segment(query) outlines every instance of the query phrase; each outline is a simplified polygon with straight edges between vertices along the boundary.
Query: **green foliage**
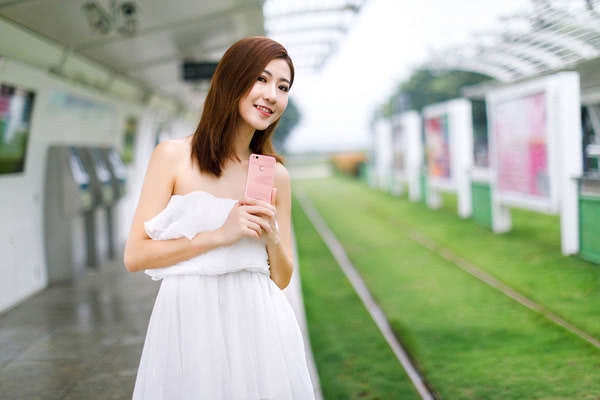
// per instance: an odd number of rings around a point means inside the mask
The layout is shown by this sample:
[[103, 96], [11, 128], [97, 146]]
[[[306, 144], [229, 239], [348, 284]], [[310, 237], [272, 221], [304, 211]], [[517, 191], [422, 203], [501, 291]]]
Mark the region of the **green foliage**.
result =
[[301, 113], [295, 102], [290, 97], [287, 107], [280, 120], [272, 137], [272, 142], [274, 147], [277, 152], [283, 152], [283, 146], [287, 138], [291, 132], [301, 120]]
[[[593, 346], [467, 273], [448, 260], [442, 251], [423, 246], [413, 239], [416, 234], [492, 275], [597, 338], [600, 334], [600, 323], [597, 317], [600, 311], [599, 268], [576, 257], [566, 257], [561, 255], [559, 217], [513, 209], [513, 231], [499, 235], [471, 220], [460, 219], [456, 214], [456, 194], [444, 194], [443, 206], [435, 212], [424, 205], [369, 188], [353, 179], [339, 176], [327, 179], [295, 181], [295, 185], [306, 192], [340, 242], [388, 319], [392, 328], [429, 383], [439, 394], [439, 398], [472, 400], [485, 399], [595, 399], [600, 392], [600, 354]], [[319, 292], [305, 293], [305, 302], [312, 305], [313, 315], [307, 314], [309, 326], [333, 319], [330, 314], [319, 320], [310, 320], [334, 300], [311, 298]], [[328, 277], [315, 277], [326, 293], [325, 283], [334, 282]], [[335, 344], [346, 345], [350, 339], [340, 333]], [[306, 231], [296, 231], [298, 239], [310, 236]], [[316, 263], [313, 272], [321, 272], [321, 264]], [[349, 309], [341, 315], [354, 315], [354, 309]], [[300, 260], [302, 279], [307, 276]], [[350, 199], [340, 207], [340, 199]], [[321, 349], [315, 349], [315, 358]]]
[[383, 116], [388, 117], [397, 112], [407, 111], [406, 109], [398, 110], [398, 105], [407, 103], [403, 99], [408, 98], [408, 109], [420, 111], [425, 106], [459, 97], [461, 97], [461, 89], [466, 86], [474, 85], [490, 79], [489, 77], [479, 74], [466, 71], [445, 71], [441, 72], [428, 69], [418, 69], [405, 81], [400, 84], [395, 92], [387, 102], [383, 105]]
[[355, 400], [398, 399], [415, 400], [419, 398], [409, 379], [398, 361], [324, 242], [304, 213], [296, 198], [293, 198], [292, 214], [297, 242], [301, 283], [310, 338], [310, 342], [319, 374], [322, 391], [325, 399]]

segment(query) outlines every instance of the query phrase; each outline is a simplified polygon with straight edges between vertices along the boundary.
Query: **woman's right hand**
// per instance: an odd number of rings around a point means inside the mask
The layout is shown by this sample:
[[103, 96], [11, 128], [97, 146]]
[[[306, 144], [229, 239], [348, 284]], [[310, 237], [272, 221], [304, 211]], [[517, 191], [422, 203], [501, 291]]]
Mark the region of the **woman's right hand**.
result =
[[245, 237], [260, 239], [262, 230], [266, 230], [270, 227], [269, 223], [265, 218], [260, 216], [260, 214], [273, 216], [273, 212], [266, 207], [258, 206], [251, 206], [243, 205], [238, 201], [233, 207], [224, 223], [217, 231], [219, 234], [223, 245], [230, 245]]

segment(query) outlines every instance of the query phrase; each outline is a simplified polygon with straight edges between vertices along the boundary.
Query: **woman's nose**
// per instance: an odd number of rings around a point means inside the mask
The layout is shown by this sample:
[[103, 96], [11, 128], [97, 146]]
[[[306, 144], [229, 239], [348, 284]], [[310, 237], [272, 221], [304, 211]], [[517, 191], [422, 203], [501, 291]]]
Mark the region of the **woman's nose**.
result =
[[276, 101], [277, 94], [276, 89], [274, 85], [265, 85], [264, 97], [266, 100], [273, 101], [273, 102]]

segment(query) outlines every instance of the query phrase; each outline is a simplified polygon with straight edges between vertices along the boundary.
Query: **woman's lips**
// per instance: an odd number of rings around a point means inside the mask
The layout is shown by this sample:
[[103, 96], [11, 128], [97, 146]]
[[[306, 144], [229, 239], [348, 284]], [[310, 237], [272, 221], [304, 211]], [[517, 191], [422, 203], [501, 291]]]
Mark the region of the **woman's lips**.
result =
[[271, 113], [268, 112], [258, 106], [255, 105], [254, 107], [262, 114], [266, 116], [270, 116], [272, 114], [272, 110]]

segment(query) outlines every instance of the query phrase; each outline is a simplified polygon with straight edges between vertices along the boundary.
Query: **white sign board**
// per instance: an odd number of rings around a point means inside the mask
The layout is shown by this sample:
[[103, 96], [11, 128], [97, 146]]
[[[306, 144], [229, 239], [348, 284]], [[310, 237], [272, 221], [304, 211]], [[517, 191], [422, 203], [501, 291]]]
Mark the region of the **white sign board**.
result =
[[420, 176], [423, 157], [423, 148], [421, 138], [421, 117], [416, 111], [410, 111], [392, 117], [391, 121], [392, 127], [392, 136], [393, 148], [392, 165], [394, 177], [393, 189], [397, 193], [401, 193], [407, 184], [408, 190], [409, 198], [413, 201], [419, 201], [421, 196], [420, 189]]
[[561, 216], [561, 230], [563, 254], [572, 254], [578, 250], [578, 202], [576, 177], [582, 176], [579, 76], [574, 72], [563, 72], [557, 74], [493, 90], [487, 94], [488, 133], [490, 140], [490, 157], [493, 229], [498, 233], [511, 229], [510, 207], [527, 209]]
[[440, 191], [456, 192], [458, 203], [458, 215], [464, 218], [469, 217], [472, 213], [471, 188], [469, 174], [473, 160], [473, 142], [471, 104], [467, 99], [455, 99], [449, 101], [428, 106], [423, 109], [423, 120], [425, 136], [425, 146], [427, 157], [427, 202], [430, 207], [437, 208], [441, 205]]

